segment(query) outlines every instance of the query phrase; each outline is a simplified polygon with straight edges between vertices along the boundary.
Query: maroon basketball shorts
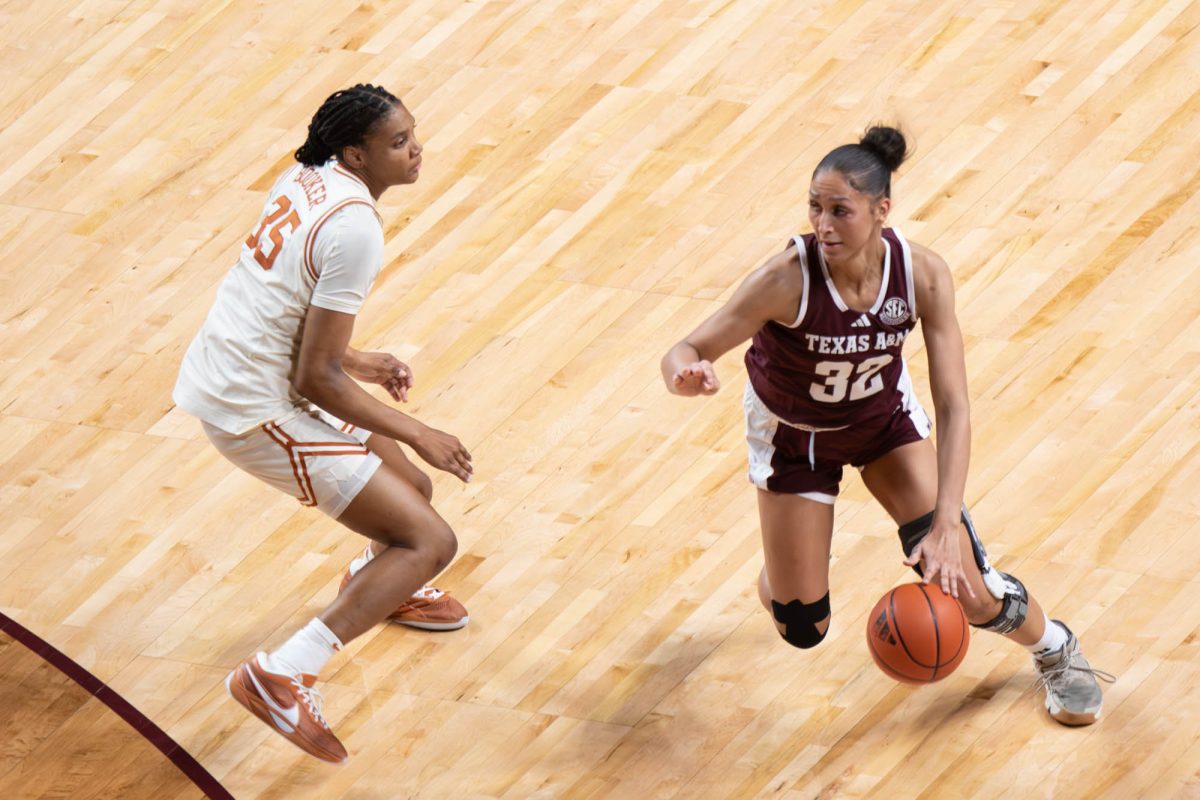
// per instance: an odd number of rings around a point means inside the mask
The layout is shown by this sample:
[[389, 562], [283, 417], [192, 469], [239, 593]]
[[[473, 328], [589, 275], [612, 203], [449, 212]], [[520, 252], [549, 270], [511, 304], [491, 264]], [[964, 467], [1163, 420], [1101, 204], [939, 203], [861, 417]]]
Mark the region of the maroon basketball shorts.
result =
[[782, 419], [765, 406], [748, 381], [744, 396], [749, 454], [749, 479], [755, 486], [769, 491], [800, 495], [819, 502], [833, 505], [838, 493], [844, 465], [849, 464], [859, 469], [900, 446], [928, 438], [932, 427], [930, 420], [911, 390], [911, 384], [903, 380], [896, 408], [892, 415], [841, 428], [818, 428], [792, 423]]

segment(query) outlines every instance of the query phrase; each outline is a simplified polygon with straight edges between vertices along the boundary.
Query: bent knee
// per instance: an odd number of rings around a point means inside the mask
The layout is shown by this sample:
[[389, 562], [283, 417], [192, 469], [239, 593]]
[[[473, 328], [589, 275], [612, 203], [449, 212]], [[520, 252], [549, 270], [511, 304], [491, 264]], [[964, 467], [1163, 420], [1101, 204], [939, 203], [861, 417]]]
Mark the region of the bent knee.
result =
[[771, 603], [773, 616], [777, 623], [781, 637], [790, 644], [801, 649], [810, 649], [817, 646], [826, 637], [831, 619], [831, 613], [828, 591], [822, 598], [812, 603], [802, 603], [798, 598], [784, 605], [772, 599]]
[[418, 560], [420, 570], [430, 577], [439, 573], [449, 565], [457, 553], [458, 541], [452, 530], [443, 523], [439, 528], [427, 529], [415, 536], [408, 532], [385, 536], [380, 538], [387, 546], [407, 550]]
[[969, 620], [974, 627], [1005, 635], [1015, 632], [1024, 625], [1029, 611], [1029, 598], [1028, 591], [1020, 580], [1007, 573], [996, 571], [998, 587], [1003, 589], [1003, 597], [982, 608], [964, 608]]
[[458, 545], [457, 538], [449, 526], [445, 526], [445, 531], [441, 531], [429, 545], [430, 553], [433, 563], [433, 574], [439, 573], [449, 565], [456, 555]]
[[800, 649], [812, 649], [821, 643], [827, 635], [830, 618], [826, 617], [822, 620], [814, 623], [788, 627], [780, 631], [780, 636], [791, 645]]
[[452, 529], [429, 505], [417, 513], [406, 517], [403, 521], [381, 530], [375, 538], [389, 546], [419, 551], [440, 561], [452, 559], [457, 549], [457, 539]]
[[418, 556], [422, 558], [431, 574], [436, 574], [446, 568], [456, 555], [458, 544], [456, 535], [447, 523], [434, 513], [412, 539], [410, 546]]

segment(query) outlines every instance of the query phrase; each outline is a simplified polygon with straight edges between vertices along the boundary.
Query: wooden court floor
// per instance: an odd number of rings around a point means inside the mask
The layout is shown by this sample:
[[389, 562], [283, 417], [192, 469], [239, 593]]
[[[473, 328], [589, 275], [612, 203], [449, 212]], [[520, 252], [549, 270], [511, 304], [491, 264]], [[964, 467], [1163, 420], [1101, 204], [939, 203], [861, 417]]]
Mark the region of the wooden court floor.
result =
[[[1200, 3], [1183, 0], [604, 0], [268, 0], [7, 0], [0, 12], [0, 610], [67, 654], [156, 722], [238, 798], [1200, 798], [1200, 87]], [[1063, 729], [1043, 714], [1026, 652], [981, 633], [958, 672], [933, 687], [900, 687], [876, 671], [863, 641], [866, 613], [885, 589], [908, 579], [892, 525], [851, 473], [838, 505], [831, 567], [833, 627], [822, 647], [803, 653], [782, 643], [754, 596], [761, 559], [753, 492], [745, 477], [739, 353], [717, 364], [726, 388], [706, 401], [669, 397], [657, 373], [660, 354], [723, 301], [746, 273], [806, 226], [804, 195], [816, 160], [875, 120], [900, 121], [917, 147], [895, 182], [892, 222], [952, 264], [967, 353], [975, 437], [967, 497], [995, 563], [1018, 576], [1079, 634], [1094, 665], [1118, 674], [1097, 726]], [[437, 475], [434, 502], [460, 536], [459, 557], [437, 583], [467, 603], [471, 625], [448, 635], [382, 627], [352, 643], [323, 676], [327, 714], [353, 756], [341, 769], [307, 759], [226, 697], [223, 676], [255, 648], [271, 647], [324, 606], [361, 543], [321, 515], [235, 471], [169, 399], [179, 360], [279, 172], [324, 96], [358, 80], [385, 84], [414, 111], [427, 150], [421, 182], [383, 196], [387, 263], [356, 329], [355, 346], [393, 351], [417, 373], [410, 413], [463, 439], [476, 457], [472, 484]], [[107, 757], [126, 724], [68, 696], [45, 669], [24, 660], [1, 676], [1, 797], [197, 797], [142, 754]], [[920, 336], [907, 346], [919, 394], [928, 401]]]

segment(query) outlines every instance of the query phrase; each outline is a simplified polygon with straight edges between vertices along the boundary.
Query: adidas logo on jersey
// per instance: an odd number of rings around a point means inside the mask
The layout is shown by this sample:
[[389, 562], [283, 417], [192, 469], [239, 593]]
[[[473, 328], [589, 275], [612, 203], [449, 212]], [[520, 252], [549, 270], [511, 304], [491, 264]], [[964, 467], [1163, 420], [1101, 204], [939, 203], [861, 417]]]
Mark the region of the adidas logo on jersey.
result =
[[851, 327], [870, 327], [870, 321], [867, 314], [863, 313], [856, 321], [851, 324]]

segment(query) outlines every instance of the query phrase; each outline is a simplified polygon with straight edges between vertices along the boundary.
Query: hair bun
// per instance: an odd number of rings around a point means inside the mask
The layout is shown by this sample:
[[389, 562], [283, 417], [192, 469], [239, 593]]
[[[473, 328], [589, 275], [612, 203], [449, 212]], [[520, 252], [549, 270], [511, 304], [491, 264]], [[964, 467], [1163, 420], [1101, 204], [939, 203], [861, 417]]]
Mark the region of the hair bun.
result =
[[907, 142], [902, 132], [896, 128], [888, 126], [874, 125], [867, 129], [859, 142], [859, 146], [871, 152], [877, 156], [884, 167], [890, 172], [895, 172], [909, 154]]

